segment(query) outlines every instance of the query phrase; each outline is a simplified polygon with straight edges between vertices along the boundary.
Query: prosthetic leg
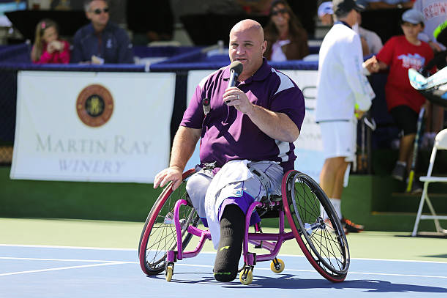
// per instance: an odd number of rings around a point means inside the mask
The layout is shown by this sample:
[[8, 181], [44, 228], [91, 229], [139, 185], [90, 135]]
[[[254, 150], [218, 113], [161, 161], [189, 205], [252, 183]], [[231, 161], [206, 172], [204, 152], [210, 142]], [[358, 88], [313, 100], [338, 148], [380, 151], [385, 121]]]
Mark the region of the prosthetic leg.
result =
[[237, 277], [239, 260], [241, 256], [245, 227], [245, 215], [241, 209], [236, 205], [233, 204], [225, 206], [220, 222], [220, 239], [217, 253], [214, 266], [214, 276], [217, 281], [228, 282], [233, 280]]

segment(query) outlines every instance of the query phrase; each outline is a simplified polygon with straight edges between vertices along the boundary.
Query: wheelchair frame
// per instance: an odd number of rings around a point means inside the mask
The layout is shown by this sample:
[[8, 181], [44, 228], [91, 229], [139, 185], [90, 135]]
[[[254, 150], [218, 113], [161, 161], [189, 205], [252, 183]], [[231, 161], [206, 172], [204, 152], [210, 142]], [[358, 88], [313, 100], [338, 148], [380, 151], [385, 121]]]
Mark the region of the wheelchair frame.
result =
[[[250, 284], [253, 279], [253, 270], [257, 262], [272, 261], [271, 270], [276, 273], [282, 272], [285, 267], [284, 262], [277, 258], [282, 244], [287, 240], [295, 239], [306, 257], [313, 267], [325, 278], [332, 282], [342, 282], [346, 277], [350, 262], [349, 248], [343, 228], [337, 215], [326, 195], [316, 182], [307, 175], [292, 169], [283, 176], [282, 185], [282, 195], [252, 203], [246, 214], [245, 232], [242, 251], [244, 264], [239, 276], [241, 283]], [[183, 174], [183, 183], [176, 191], [172, 191], [172, 183], [166, 186], [151, 209], [147, 218], [141, 234], [138, 250], [140, 265], [144, 273], [148, 275], [154, 275], [165, 271], [166, 280], [171, 281], [174, 271], [174, 263], [182, 259], [195, 257], [199, 254], [207, 240], [211, 240], [211, 235], [208, 230], [198, 228], [199, 218], [195, 210], [189, 202], [185, 187], [187, 179], [196, 171], [192, 169]], [[256, 211], [278, 213], [279, 223], [278, 233], [263, 233], [259, 224], [255, 224], [255, 233], [249, 232], [251, 214]], [[197, 245], [192, 251], [184, 251], [193, 236], [200, 238]], [[249, 244], [269, 251], [264, 254], [257, 254], [249, 251]], [[325, 222], [320, 215], [320, 203], [329, 217]], [[286, 231], [285, 218], [289, 221], [290, 231]]]

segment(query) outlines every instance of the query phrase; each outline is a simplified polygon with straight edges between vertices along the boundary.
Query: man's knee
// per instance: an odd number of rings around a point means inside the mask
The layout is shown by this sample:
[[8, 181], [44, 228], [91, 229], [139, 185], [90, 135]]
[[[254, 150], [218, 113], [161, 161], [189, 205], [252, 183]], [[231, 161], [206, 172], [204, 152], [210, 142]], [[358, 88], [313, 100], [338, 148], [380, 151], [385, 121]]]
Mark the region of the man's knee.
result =
[[325, 160], [324, 166], [326, 171], [333, 173], [335, 173], [339, 171], [343, 168], [344, 169], [346, 169], [348, 163], [345, 161], [346, 157], [332, 157], [334, 158], [329, 158]]
[[198, 173], [191, 176], [188, 180], [186, 186], [186, 190], [194, 207], [197, 211], [200, 217], [205, 217], [205, 212], [204, 205], [206, 192], [210, 183], [211, 183], [211, 178], [208, 177], [199, 173]]

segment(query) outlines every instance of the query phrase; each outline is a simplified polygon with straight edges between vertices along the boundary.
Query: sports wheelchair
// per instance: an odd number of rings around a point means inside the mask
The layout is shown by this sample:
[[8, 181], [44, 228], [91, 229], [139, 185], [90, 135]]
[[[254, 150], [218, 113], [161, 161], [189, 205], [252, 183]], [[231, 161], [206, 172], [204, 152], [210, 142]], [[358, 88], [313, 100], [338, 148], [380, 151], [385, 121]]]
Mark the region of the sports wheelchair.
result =
[[[272, 196], [251, 204], [247, 212], [245, 233], [242, 250], [244, 265], [240, 271], [239, 278], [242, 284], [248, 285], [252, 282], [254, 266], [257, 262], [271, 261], [271, 270], [276, 273], [282, 272], [285, 267], [284, 262], [277, 256], [284, 241], [295, 239], [305, 256], [311, 264], [323, 277], [332, 282], [342, 282], [346, 278], [350, 262], [350, 255], [347, 240], [341, 223], [333, 207], [324, 192], [312, 178], [305, 174], [295, 170], [291, 170], [284, 175], [282, 181], [281, 196]], [[203, 248], [205, 241], [211, 239], [210, 232], [205, 228], [199, 228], [200, 219], [190, 202], [185, 188], [187, 180], [195, 171], [191, 169], [183, 174], [183, 183], [173, 192], [171, 183], [166, 186], [151, 209], [147, 218], [140, 238], [138, 252], [141, 269], [147, 275], [155, 275], [165, 271], [166, 281], [171, 281], [174, 271], [174, 263], [185, 258], [191, 258], [197, 256]], [[254, 232], [250, 234], [249, 229], [251, 215], [255, 210], [262, 217], [277, 217], [279, 224], [278, 233], [263, 233], [260, 224], [256, 224]], [[198, 244], [192, 251], [185, 251], [193, 236], [199, 237]], [[257, 254], [249, 251], [249, 243], [256, 248], [262, 248], [269, 253]], [[320, 204], [324, 209], [329, 218], [324, 221], [320, 214]], [[286, 226], [285, 217], [290, 226]]]

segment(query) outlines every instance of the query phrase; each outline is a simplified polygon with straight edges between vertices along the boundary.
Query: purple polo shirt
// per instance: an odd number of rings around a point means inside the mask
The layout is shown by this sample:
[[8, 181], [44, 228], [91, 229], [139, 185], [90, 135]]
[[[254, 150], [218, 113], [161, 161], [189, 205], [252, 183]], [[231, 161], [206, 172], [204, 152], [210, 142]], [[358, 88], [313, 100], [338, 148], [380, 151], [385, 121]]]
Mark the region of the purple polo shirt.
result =
[[[228, 86], [230, 75], [229, 67], [218, 70], [203, 80], [197, 87], [194, 95], [182, 119], [181, 126], [202, 130], [200, 148], [200, 159], [202, 164], [216, 162], [217, 167], [221, 167], [228, 161], [246, 159], [252, 161], [258, 161], [267, 160], [280, 162], [285, 171], [293, 169], [295, 157], [293, 143], [282, 142], [272, 139], [264, 133], [252, 122], [248, 116], [227, 105], [223, 102], [223, 95]], [[252, 103], [272, 111], [286, 114], [297, 126], [300, 130], [305, 114], [305, 107], [303, 94], [294, 82], [284, 74], [270, 67], [264, 57], [263, 64], [253, 76], [243, 82], [239, 82], [235, 85], [246, 94]], [[211, 111], [205, 116], [202, 103], [203, 98], [209, 98]]]

